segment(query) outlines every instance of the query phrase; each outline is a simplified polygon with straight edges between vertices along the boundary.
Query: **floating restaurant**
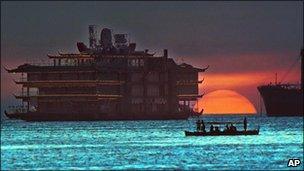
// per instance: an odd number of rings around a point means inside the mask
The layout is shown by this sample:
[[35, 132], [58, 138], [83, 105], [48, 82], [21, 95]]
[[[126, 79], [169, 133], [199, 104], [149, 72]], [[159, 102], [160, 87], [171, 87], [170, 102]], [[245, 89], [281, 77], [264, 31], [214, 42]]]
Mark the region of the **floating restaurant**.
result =
[[7, 117], [17, 119], [32, 121], [88, 120], [130, 120], [153, 119], [186, 119], [192, 113], [196, 113], [190, 108], [190, 104], [203, 96], [199, 94], [198, 85], [203, 81], [198, 79], [199, 72], [204, 72], [207, 68], [196, 68], [186, 63], [178, 64], [171, 58], [168, 57], [168, 51], [165, 49], [162, 56], [156, 56], [147, 50], [141, 51], [136, 51], [136, 43], [130, 43], [127, 39], [128, 35], [124, 34], [112, 34], [111, 30], [106, 28], [102, 29], [99, 41], [97, 38], [97, 30], [95, 25], [89, 25], [89, 48], [82, 42], [77, 43], [79, 53], [59, 53], [56, 55], [48, 55], [48, 58], [52, 61], [52, 65], [38, 65], [25, 63], [13, 69], [6, 69], [10, 73], [20, 73], [23, 77], [19, 80], [15, 80], [15, 83], [22, 86], [22, 92], [14, 96], [22, 101], [22, 107], [10, 109], [5, 111]]

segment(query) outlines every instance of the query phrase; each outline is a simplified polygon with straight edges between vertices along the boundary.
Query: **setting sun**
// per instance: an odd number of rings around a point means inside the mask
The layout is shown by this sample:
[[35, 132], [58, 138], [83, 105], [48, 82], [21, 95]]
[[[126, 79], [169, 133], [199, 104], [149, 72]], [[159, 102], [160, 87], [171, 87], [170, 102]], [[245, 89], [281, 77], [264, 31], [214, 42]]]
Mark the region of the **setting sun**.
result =
[[253, 114], [257, 113], [255, 108], [251, 102], [245, 97], [234, 91], [228, 90], [218, 90], [209, 93], [199, 100], [195, 106], [195, 108], [199, 110], [200, 112], [203, 108], [204, 110], [203, 114]]

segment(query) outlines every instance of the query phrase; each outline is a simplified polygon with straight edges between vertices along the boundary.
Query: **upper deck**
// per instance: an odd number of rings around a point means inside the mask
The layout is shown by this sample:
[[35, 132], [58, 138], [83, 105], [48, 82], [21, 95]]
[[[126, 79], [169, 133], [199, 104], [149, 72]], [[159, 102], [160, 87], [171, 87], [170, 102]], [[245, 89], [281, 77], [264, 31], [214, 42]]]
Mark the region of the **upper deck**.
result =
[[133, 70], [145, 70], [149, 71], [162, 69], [167, 68], [165, 69], [176, 70], [182, 72], [204, 72], [207, 68], [202, 69], [200, 68], [196, 68], [188, 64], [184, 63], [179, 65], [175, 63], [173, 59], [166, 56], [162, 56], [158, 57], [147, 55], [100, 55], [66, 54], [60, 54], [58, 55], [48, 55], [49, 58], [54, 60], [52, 64], [44, 65], [28, 64], [28, 63], [21, 65], [16, 68], [12, 69], [5, 69], [10, 73], [33, 73], [37, 72], [39, 73], [50, 72], [54, 73], [79, 72], [93, 72], [98, 71], [109, 70], [116, 71], [114, 70], [129, 72]]
[[155, 56], [155, 53], [149, 53], [148, 49], [141, 51], [136, 50], [136, 43], [132, 43], [126, 39], [128, 35], [124, 34], [112, 34], [111, 30], [107, 28], [102, 29], [100, 35], [100, 40], [97, 39], [97, 33], [94, 27], [89, 26], [89, 48], [82, 42], [78, 42], [77, 46], [79, 53], [59, 53], [54, 55], [49, 54], [47, 55], [52, 64], [48, 65], [36, 65], [27, 63], [19, 66], [13, 69], [6, 69], [10, 73], [28, 73], [39, 72], [43, 73], [48, 72], [58, 72], [62, 73], [69, 72], [84, 72], [107, 71], [111, 71], [130, 72], [138, 70], [148, 71], [159, 70], [175, 70], [181, 72], [203, 72], [207, 69], [196, 68], [188, 64], [177, 65], [172, 58], [168, 58], [168, 52], [165, 48], [162, 56]]

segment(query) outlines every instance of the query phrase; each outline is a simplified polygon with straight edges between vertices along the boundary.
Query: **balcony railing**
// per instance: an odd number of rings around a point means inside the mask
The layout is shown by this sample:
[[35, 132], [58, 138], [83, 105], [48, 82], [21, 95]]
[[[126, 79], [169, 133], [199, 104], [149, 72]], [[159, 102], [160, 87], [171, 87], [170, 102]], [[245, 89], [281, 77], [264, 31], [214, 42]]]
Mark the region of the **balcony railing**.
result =
[[17, 79], [13, 80], [16, 82], [26, 82], [27, 81], [27, 77], [22, 77]]
[[28, 60], [25, 62], [31, 65], [38, 66], [54, 66], [53, 61], [47, 60]]
[[8, 114], [19, 113], [26, 113], [27, 111], [27, 106], [8, 106], [8, 109], [6, 110]]
[[76, 60], [75, 61], [71, 60], [67, 61], [63, 60], [61, 61], [60, 65], [59, 65], [58, 61], [56, 61], [56, 65], [54, 65], [54, 61], [52, 60], [37, 60], [33, 61], [34, 60], [30, 61], [26, 61], [28, 64], [36, 66], [87, 66], [92, 66], [94, 62], [93, 61], [89, 61], [79, 62]]
[[[91, 80], [83, 79], [64, 79], [58, 80], [60, 79], [42, 80], [40, 79], [28, 81], [26, 78], [18, 78], [20, 79], [15, 79], [16, 84], [22, 84], [27, 87], [35, 88], [42, 87], [68, 87], [72, 86], [85, 87], [89, 86], [92, 87], [100, 85], [111, 86], [119, 86], [124, 84], [126, 82], [122, 80], [108, 80], [90, 79]], [[27, 91], [25, 90], [24, 90], [25, 92]]]
[[18, 92], [14, 95], [19, 96], [24, 96], [25, 97], [30, 96], [34, 96], [39, 95], [38, 91], [28, 91], [30, 92], [25, 91], [21, 92], [23, 91], [19, 92]]

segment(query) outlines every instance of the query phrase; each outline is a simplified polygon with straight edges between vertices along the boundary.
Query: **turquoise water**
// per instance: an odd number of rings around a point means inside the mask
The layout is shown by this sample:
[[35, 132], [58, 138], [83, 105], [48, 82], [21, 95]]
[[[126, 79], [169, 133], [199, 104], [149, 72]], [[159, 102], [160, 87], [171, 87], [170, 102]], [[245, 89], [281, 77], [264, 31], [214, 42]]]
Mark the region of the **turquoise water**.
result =
[[[38, 169], [57, 170], [81, 169], [85, 170], [124, 169], [170, 169], [193, 170], [216, 169], [238, 169], [303, 169], [303, 117], [282, 117], [278, 118], [258, 117], [248, 117], [249, 128], [254, 128], [260, 125], [260, 136], [245, 136], [195, 137], [185, 137], [183, 130], [195, 129], [194, 121], [116, 121], [84, 122], [30, 122], [7, 120], [2, 121], [1, 128], [1, 170], [18, 170], [23, 169], [34, 170]], [[243, 117], [205, 117], [204, 121], [242, 121]], [[301, 158], [302, 164], [296, 168], [287, 168], [288, 158]]]

